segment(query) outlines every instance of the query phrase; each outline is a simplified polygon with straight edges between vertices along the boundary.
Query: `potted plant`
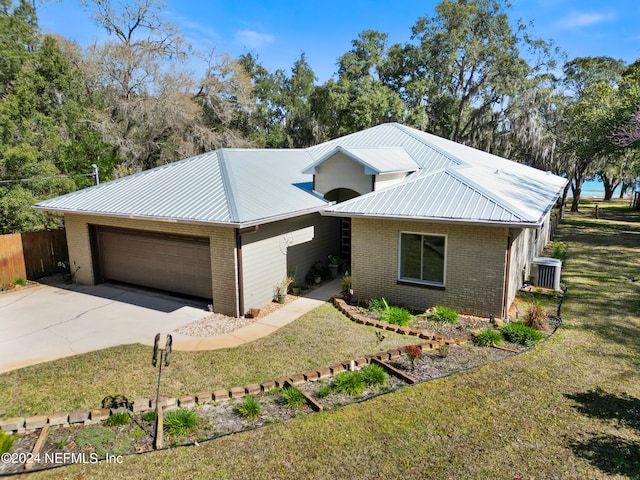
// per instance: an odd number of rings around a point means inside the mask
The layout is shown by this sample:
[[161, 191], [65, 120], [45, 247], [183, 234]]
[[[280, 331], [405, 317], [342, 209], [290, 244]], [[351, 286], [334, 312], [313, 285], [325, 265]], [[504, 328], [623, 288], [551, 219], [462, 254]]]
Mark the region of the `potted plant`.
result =
[[300, 287], [297, 282], [297, 266], [295, 270], [291, 275], [290, 273], [290, 277], [292, 280], [291, 286], [292, 294], [298, 296], [300, 295]]
[[327, 260], [318, 260], [312, 264], [309, 271], [306, 276], [305, 279], [309, 285], [319, 284], [323, 281], [328, 279], [331, 277], [331, 273], [327, 264]]
[[286, 297], [289, 287], [293, 281], [292, 277], [286, 276], [280, 283], [277, 288], [277, 299], [278, 303], [283, 304], [285, 303]]
[[338, 273], [338, 270], [341, 262], [341, 258], [339, 256], [335, 255], [331, 255], [327, 258], [329, 258], [329, 269], [333, 278], [337, 277]]

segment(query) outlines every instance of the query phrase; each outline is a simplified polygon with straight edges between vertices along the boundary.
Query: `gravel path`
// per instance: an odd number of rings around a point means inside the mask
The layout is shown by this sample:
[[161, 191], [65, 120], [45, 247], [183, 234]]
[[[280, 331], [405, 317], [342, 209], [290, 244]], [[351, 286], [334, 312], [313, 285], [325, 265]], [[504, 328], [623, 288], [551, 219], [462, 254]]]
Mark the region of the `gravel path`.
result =
[[190, 323], [173, 331], [176, 333], [190, 336], [203, 337], [218, 336], [233, 332], [238, 329], [254, 323], [257, 319], [253, 318], [236, 318], [214, 313], [207, 317]]
[[202, 319], [190, 323], [173, 331], [176, 333], [190, 336], [201, 337], [207, 337], [224, 335], [249, 325], [290, 303], [299, 297], [288, 295], [284, 304], [273, 302], [264, 306], [259, 310], [259, 314], [253, 318], [240, 318], [230, 317], [217, 313], [213, 313]]

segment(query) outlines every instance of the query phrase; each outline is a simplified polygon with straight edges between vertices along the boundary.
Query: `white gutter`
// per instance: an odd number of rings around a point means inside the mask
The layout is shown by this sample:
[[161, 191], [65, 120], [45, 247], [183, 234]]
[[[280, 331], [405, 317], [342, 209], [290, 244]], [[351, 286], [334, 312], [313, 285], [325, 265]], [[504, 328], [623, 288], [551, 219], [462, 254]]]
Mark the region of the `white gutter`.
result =
[[462, 219], [434, 217], [414, 217], [395, 215], [360, 214], [354, 213], [341, 213], [325, 211], [320, 211], [321, 215], [325, 216], [336, 217], [363, 218], [369, 219], [373, 218], [377, 219], [411, 221], [437, 223], [454, 223], [460, 225], [482, 226], [495, 227], [537, 228], [541, 226], [543, 222], [541, 221], [533, 223], [515, 222], [508, 222]]
[[30, 208], [47, 212], [55, 212], [65, 214], [69, 214], [93, 216], [112, 218], [121, 218], [135, 220], [144, 220], [171, 223], [211, 226], [217, 226], [235, 228], [246, 228], [296, 217], [313, 213], [318, 213], [323, 209], [336, 203], [332, 202], [324, 205], [278, 215], [270, 217], [266, 217], [245, 222], [227, 222], [187, 219], [169, 217], [126, 214], [101, 212], [74, 210], [76, 209], [64, 209], [47, 207], [35, 205]]

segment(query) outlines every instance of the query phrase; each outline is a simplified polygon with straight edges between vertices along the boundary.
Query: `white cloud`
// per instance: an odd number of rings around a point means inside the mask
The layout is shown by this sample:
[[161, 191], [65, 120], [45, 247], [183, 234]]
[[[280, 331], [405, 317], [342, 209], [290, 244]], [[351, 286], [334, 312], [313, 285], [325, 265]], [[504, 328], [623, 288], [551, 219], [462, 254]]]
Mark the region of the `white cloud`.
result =
[[274, 40], [273, 35], [260, 33], [252, 30], [240, 30], [235, 33], [235, 43], [243, 46], [249, 49], [257, 49], [264, 46], [271, 44]]
[[571, 11], [565, 18], [558, 21], [559, 25], [565, 28], [578, 28], [603, 23], [614, 19], [616, 17], [610, 13], [585, 12]]

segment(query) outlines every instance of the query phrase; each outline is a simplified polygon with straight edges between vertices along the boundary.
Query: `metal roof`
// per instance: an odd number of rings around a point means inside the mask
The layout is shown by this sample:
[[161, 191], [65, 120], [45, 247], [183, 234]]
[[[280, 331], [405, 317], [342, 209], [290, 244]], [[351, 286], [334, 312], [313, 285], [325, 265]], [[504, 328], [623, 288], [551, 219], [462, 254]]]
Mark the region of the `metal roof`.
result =
[[304, 170], [303, 173], [317, 173], [317, 167], [324, 162], [338, 153], [342, 153], [359, 163], [365, 167], [364, 173], [370, 175], [375, 175], [400, 172], [413, 172], [419, 170], [420, 167], [403, 147], [373, 147], [369, 148], [347, 147], [339, 146], [330, 151]]
[[526, 217], [520, 212], [489, 197], [481, 189], [457, 175], [452, 170], [443, 170], [433, 173], [417, 176], [401, 184], [365, 195], [330, 207], [325, 211], [331, 214], [360, 216], [365, 215], [387, 217], [399, 217], [411, 219], [443, 219], [492, 223], [528, 223], [532, 220]]
[[235, 211], [235, 222], [255, 222], [273, 217], [287, 216], [294, 212], [319, 209], [327, 206], [329, 202], [313, 192], [313, 179], [311, 175], [302, 173], [302, 167], [308, 164], [310, 158], [306, 150], [290, 149], [265, 149], [259, 150], [237, 149], [224, 149], [219, 151], [223, 159], [222, 163], [225, 174], [225, 183], [229, 196], [229, 203]]
[[[221, 149], [39, 203], [34, 208], [53, 211], [135, 217], [174, 221], [199, 222], [237, 226], [249, 226], [317, 211], [336, 216], [383, 216], [444, 221], [461, 221], [533, 226], [541, 222], [566, 185], [565, 179], [405, 126], [393, 123], [381, 125], [306, 149]], [[368, 173], [413, 172], [401, 183], [333, 206], [313, 190], [312, 171], [340, 151], [362, 164]]]
[[190, 158], [35, 204], [35, 208], [52, 211], [120, 216], [129, 216], [156, 219], [238, 225], [249, 225], [294, 216], [297, 212], [316, 211], [328, 205], [327, 201], [312, 192], [312, 176], [301, 173], [302, 168], [312, 160], [305, 150], [251, 150], [223, 149]]
[[345, 148], [403, 148], [412, 159], [423, 169], [430, 171], [435, 171], [450, 166], [458, 166], [464, 164], [464, 162], [425, 143], [424, 139], [414, 134], [417, 130], [406, 128], [396, 123], [389, 123], [380, 125], [314, 146], [308, 149], [310, 155], [317, 161], [339, 146]]
[[[566, 184], [566, 179], [424, 132], [391, 122], [345, 137], [347, 145], [354, 146], [361, 142], [364, 146], [374, 144], [383, 138], [389, 148], [401, 146], [423, 167], [408, 178], [403, 184], [376, 192], [327, 208], [325, 213], [335, 215], [377, 215], [398, 217], [438, 219], [444, 221], [458, 221], [519, 224], [531, 226], [539, 224], [557, 199]], [[316, 156], [326, 148], [321, 145], [313, 148]], [[417, 182], [413, 180], [423, 177], [430, 177], [425, 182]], [[328, 143], [338, 142], [342, 145], [341, 138]], [[439, 172], [438, 177], [433, 177], [434, 172]]]

